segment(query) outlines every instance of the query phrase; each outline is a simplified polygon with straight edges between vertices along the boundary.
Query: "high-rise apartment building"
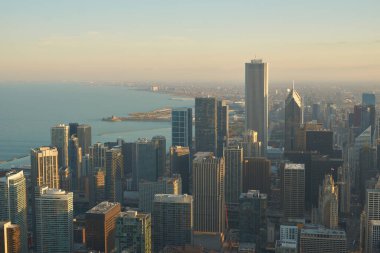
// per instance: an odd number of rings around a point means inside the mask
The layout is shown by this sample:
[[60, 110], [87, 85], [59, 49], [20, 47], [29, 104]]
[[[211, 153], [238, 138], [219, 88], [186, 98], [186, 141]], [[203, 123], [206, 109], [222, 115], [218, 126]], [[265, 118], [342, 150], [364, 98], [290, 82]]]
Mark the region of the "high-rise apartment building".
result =
[[222, 158], [223, 154], [223, 149], [228, 146], [229, 130], [229, 107], [226, 102], [226, 101], [222, 100], [218, 100], [220, 101], [217, 101], [217, 156]]
[[73, 193], [61, 190], [48, 188], [43, 186], [35, 196], [36, 242], [37, 246], [37, 253], [50, 253], [59, 252], [64, 253], [69, 252], [73, 252]]
[[245, 64], [245, 102], [246, 124], [246, 130], [255, 130], [258, 134], [258, 141], [262, 143], [263, 154], [265, 155], [267, 147], [268, 139], [268, 64], [259, 59], [255, 59], [250, 62]]
[[287, 151], [296, 150], [296, 134], [297, 130], [303, 122], [303, 110], [302, 99], [298, 92], [293, 88], [288, 95], [285, 101], [285, 150]]
[[181, 246], [190, 245], [192, 242], [193, 216], [193, 199], [191, 195], [156, 194], [154, 198], [154, 206], [152, 215], [153, 225], [153, 238], [154, 252], [158, 252], [168, 245], [173, 246]]
[[181, 176], [182, 182], [182, 193], [188, 194], [190, 193], [191, 177], [190, 151], [189, 147], [176, 146], [172, 146], [169, 151], [170, 161], [170, 175], [177, 174]]
[[180, 175], [172, 175], [174, 176], [169, 178], [165, 177], [158, 178], [158, 180], [153, 182], [147, 181], [140, 181], [139, 186], [139, 207], [143, 212], [152, 213], [153, 211], [153, 206], [154, 196], [157, 194], [170, 194], [177, 195], [182, 194], [182, 181]]
[[91, 127], [90, 125], [82, 124], [77, 126], [77, 135], [79, 142], [80, 147], [82, 148], [82, 153], [84, 154], [88, 154], [89, 152], [89, 148], [92, 144], [92, 138]]
[[123, 164], [123, 159], [122, 154], [120, 148], [113, 148], [106, 151], [106, 160], [105, 187], [106, 199], [109, 201], [122, 203], [122, 194], [123, 194], [122, 190]]
[[282, 204], [284, 217], [288, 219], [304, 219], [305, 201], [305, 168], [304, 164], [285, 163], [281, 169], [281, 184]]
[[342, 230], [334, 229], [328, 229], [321, 226], [311, 225], [307, 225], [301, 229], [300, 234], [300, 252], [315, 253], [347, 253], [347, 239], [346, 232]]
[[151, 214], [134, 211], [126, 211], [119, 214], [116, 221], [116, 252], [119, 253], [129, 252], [138, 253], [153, 253], [152, 249], [151, 222]]
[[238, 146], [229, 146], [224, 149], [225, 169], [225, 201], [226, 205], [227, 213], [228, 228], [238, 228], [239, 206], [239, 198], [242, 191], [243, 158], [243, 149]]
[[318, 209], [320, 218], [320, 223], [326, 227], [333, 229], [338, 227], [338, 206], [339, 200], [338, 191], [338, 187], [339, 186], [335, 185], [333, 177], [330, 175], [326, 175], [322, 185], [320, 186], [319, 195], [319, 205]]
[[217, 143], [218, 145], [217, 136], [218, 132], [217, 129], [218, 125], [217, 118], [217, 99], [214, 97], [196, 97], [195, 100], [195, 144], [197, 152], [212, 152], [217, 155]]
[[27, 248], [23, 250], [22, 247], [22, 237], [21, 233], [20, 226], [15, 224], [11, 224], [11, 222], [4, 221], [0, 221], [0, 252], [3, 253], [18, 253], [27, 252]]
[[189, 147], [191, 150], [192, 144], [192, 122], [193, 118], [192, 113], [192, 108], [173, 108], [172, 111], [172, 145], [175, 146]]
[[91, 250], [100, 251], [106, 253], [110, 253], [115, 251], [115, 247], [116, 221], [121, 211], [121, 207], [119, 203], [114, 203], [105, 201], [100, 203], [96, 206], [86, 212], [86, 244], [87, 248]]
[[31, 170], [32, 184], [33, 188], [36, 186], [42, 186], [42, 185], [57, 189], [60, 188], [59, 184], [58, 161], [58, 152], [57, 148], [53, 147], [40, 147], [31, 150]]
[[193, 162], [192, 178], [194, 205], [194, 230], [200, 232], [223, 233], [225, 226], [225, 209], [224, 192], [225, 168], [224, 159], [215, 157], [211, 152], [199, 152], [195, 154]]
[[242, 183], [243, 187], [242, 188], [243, 192], [246, 192], [250, 190], [258, 190], [263, 193], [269, 194], [271, 189], [270, 185], [271, 165], [271, 161], [265, 158], [261, 157], [252, 157], [250, 158], [244, 158], [243, 165], [243, 169], [242, 176], [243, 180]]
[[58, 152], [58, 164], [59, 168], [64, 167], [68, 167], [68, 151], [69, 131], [69, 126], [64, 124], [58, 124], [60, 125], [53, 126], [51, 129], [51, 144], [52, 146], [57, 148]]
[[18, 172], [14, 171], [8, 171], [10, 172], [0, 173], [0, 220], [8, 221], [19, 226], [19, 230], [20, 236], [19, 240], [21, 244], [22, 252], [27, 252], [27, 233], [28, 229], [27, 222], [27, 207], [26, 184], [26, 180], [23, 171]]

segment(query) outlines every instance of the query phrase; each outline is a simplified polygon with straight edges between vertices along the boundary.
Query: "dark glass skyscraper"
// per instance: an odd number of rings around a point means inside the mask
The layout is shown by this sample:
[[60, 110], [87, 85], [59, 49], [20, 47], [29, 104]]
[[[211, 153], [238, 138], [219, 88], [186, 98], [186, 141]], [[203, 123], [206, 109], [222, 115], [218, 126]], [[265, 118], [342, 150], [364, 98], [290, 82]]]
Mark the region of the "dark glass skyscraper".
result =
[[287, 151], [296, 150], [296, 143], [295, 139], [297, 130], [303, 122], [303, 114], [302, 101], [301, 97], [298, 92], [293, 88], [288, 95], [285, 102], [285, 150]]
[[223, 147], [227, 147], [228, 143], [229, 133], [229, 107], [224, 100], [219, 100], [217, 103], [217, 154], [215, 154], [219, 157], [223, 157]]
[[79, 142], [79, 144], [82, 149], [82, 153], [84, 154], [88, 154], [89, 152], [89, 147], [91, 146], [92, 140], [91, 131], [91, 127], [90, 125], [82, 124], [77, 126], [77, 135]]
[[192, 144], [192, 108], [174, 108], [172, 111], [172, 145], [174, 146], [178, 146], [189, 147], [191, 150]]
[[217, 154], [217, 101], [215, 97], [197, 97], [195, 100], [195, 143], [197, 152], [212, 152], [215, 154]]

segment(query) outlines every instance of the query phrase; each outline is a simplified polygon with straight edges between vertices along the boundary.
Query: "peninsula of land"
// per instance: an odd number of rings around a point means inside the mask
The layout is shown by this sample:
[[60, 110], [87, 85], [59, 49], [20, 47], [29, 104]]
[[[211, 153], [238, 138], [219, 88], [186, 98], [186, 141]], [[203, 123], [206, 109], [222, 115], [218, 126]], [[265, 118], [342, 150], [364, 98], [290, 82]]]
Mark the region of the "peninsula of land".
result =
[[130, 115], [126, 117], [122, 117], [113, 115], [111, 117], [107, 117], [102, 119], [104, 121], [114, 122], [127, 121], [170, 121], [171, 119], [171, 108], [160, 108], [162, 109], [158, 109], [148, 112], [137, 112], [129, 114]]

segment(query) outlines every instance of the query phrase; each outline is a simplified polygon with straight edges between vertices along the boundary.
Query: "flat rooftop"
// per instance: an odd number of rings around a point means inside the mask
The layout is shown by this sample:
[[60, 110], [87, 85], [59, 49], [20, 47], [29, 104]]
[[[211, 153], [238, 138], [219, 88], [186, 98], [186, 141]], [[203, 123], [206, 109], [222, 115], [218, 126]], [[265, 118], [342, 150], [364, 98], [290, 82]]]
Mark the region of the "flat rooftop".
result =
[[154, 202], [174, 203], [192, 203], [193, 198], [191, 197], [193, 196], [185, 194], [183, 195], [165, 194], [156, 194], [154, 197]]
[[99, 204], [86, 212], [86, 213], [91, 214], [104, 214], [106, 213], [115, 207], [120, 205], [120, 204], [116, 202], [111, 202], [106, 201], [99, 203]]

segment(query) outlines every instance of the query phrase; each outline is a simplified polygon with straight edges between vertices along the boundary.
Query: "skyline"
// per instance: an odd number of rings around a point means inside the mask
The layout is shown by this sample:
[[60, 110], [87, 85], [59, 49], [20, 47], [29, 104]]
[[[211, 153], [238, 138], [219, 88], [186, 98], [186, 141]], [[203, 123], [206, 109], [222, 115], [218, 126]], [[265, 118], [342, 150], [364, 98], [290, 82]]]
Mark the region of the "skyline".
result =
[[380, 2], [368, 0], [363, 2], [350, 1], [318, 2], [287, 1], [286, 3], [276, 0], [262, 2], [244, 1], [240, 2], [218, 1], [217, 5], [212, 1], [158, 1], [150, 0], [142, 2], [124, 1], [103, 2], [99, 1], [77, 1], [52, 2], [39, 0], [31, 2], [14, 1], [3, 3], [0, 30], [3, 36], [0, 46], [0, 81], [99, 81], [154, 82], [201, 82], [244, 83], [244, 64], [257, 56], [269, 63], [270, 83], [289, 82], [293, 80], [300, 82], [350, 82], [371, 83], [380, 82], [380, 77], [376, 75], [380, 67], [380, 34], [377, 28], [380, 23], [380, 18], [377, 14]]

